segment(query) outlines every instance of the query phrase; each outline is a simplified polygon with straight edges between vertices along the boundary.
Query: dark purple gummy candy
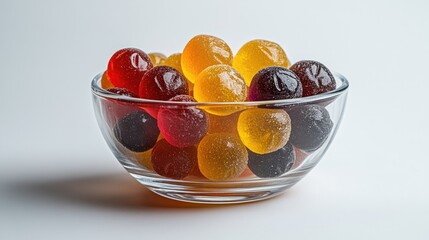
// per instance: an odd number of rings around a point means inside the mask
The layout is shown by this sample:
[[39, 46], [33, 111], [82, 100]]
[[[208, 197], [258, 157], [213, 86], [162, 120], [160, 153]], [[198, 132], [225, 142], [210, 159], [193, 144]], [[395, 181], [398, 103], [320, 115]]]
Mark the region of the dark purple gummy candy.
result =
[[293, 147], [289, 142], [285, 146], [274, 152], [266, 154], [258, 154], [248, 150], [248, 165], [251, 171], [257, 176], [263, 178], [270, 178], [277, 177], [285, 173], [291, 169], [295, 161], [296, 156]]
[[256, 73], [251, 82], [249, 90], [249, 101], [273, 100], [284, 99], [298, 98], [302, 96], [302, 88], [301, 83], [298, 77], [291, 71], [282, 67], [274, 66], [265, 68]]
[[324, 107], [317, 105], [305, 105], [303, 106], [298, 106], [288, 111], [288, 113], [291, 119], [291, 125], [292, 127], [289, 142], [295, 146], [307, 152], [316, 150], [324, 143], [331, 131], [333, 127], [333, 123], [330, 117], [329, 113]]
[[154, 146], [156, 142], [160, 132], [158, 128], [156, 119], [151, 116], [146, 112], [142, 110], [140, 110], [128, 114], [117, 122], [113, 129], [114, 134], [117, 140], [127, 148], [132, 151], [138, 152], [142, 152], [146, 151], [150, 149]]

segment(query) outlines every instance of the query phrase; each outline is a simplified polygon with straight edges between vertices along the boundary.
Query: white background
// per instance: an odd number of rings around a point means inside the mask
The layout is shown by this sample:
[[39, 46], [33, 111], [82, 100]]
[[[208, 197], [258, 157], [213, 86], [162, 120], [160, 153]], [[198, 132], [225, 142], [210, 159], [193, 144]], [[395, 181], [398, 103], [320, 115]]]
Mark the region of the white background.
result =
[[[353, 1], [200, 1], [12, 1], [0, 0], [0, 239], [270, 239], [429, 239], [429, 187], [428, 128], [429, 5], [427, 1], [381, 1], [367, 0]], [[156, 196], [142, 187], [125, 172], [111, 154], [96, 125], [91, 103], [90, 82], [93, 76], [104, 70], [110, 55], [120, 48], [134, 46], [148, 52], [159, 51], [168, 54], [181, 51], [190, 37], [202, 33], [211, 34], [227, 40], [235, 53], [242, 44], [252, 39], [261, 38], [281, 43], [293, 62], [302, 59], [315, 59], [347, 77], [351, 85], [345, 115], [337, 136], [321, 163], [305, 178], [285, 194], [273, 199], [251, 204], [211, 207], [176, 202]]]

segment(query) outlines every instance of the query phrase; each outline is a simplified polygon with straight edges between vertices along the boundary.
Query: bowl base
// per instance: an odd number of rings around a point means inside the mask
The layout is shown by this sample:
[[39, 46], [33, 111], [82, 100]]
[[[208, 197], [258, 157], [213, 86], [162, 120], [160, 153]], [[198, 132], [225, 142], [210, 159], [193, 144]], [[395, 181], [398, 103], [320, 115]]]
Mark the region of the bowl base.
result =
[[171, 199], [186, 202], [196, 203], [203, 204], [232, 204], [245, 203], [259, 201], [275, 197], [283, 193], [288, 187], [286, 188], [281, 188], [277, 190], [273, 190], [254, 192], [223, 193], [218, 193], [214, 194], [198, 192], [187, 192], [187, 193], [171, 191], [165, 191], [165, 189], [148, 188], [153, 192], [161, 196]]
[[175, 200], [194, 203], [211, 204], [232, 204], [258, 201], [268, 199], [276, 196], [282, 193], [287, 189], [291, 187], [300, 180], [303, 176], [299, 174], [292, 176], [273, 179], [250, 181], [232, 182], [204, 182], [176, 180], [142, 175], [141, 174], [131, 173], [131, 175], [150, 190], [158, 195]]

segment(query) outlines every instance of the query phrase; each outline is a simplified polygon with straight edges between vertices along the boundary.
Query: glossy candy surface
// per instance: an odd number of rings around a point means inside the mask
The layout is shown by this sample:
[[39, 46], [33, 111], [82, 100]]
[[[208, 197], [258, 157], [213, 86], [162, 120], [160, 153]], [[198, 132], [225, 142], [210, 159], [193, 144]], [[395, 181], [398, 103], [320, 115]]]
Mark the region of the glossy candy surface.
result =
[[[229, 65], [216, 65], [207, 68], [200, 73], [194, 85], [194, 89], [193, 93], [195, 98], [198, 102], [241, 102], [247, 100], [247, 86], [239, 73]], [[216, 109], [217, 108], [204, 109], [209, 113], [222, 116], [231, 114], [237, 110], [233, 106], [228, 108], [222, 108]]]
[[303, 89], [303, 96], [310, 96], [315, 95], [333, 90], [336, 88], [335, 78], [327, 67], [321, 63], [314, 61], [309, 60], [305, 60], [296, 63], [291, 66], [290, 69], [292, 71], [298, 76], [301, 81]]
[[291, 130], [291, 120], [288, 114], [283, 110], [276, 110], [256, 108], [254, 109], [249, 109], [242, 112], [239, 117], [237, 127], [240, 138], [244, 145], [254, 153], [263, 154], [274, 152], [283, 147], [289, 139]]
[[185, 148], [179, 148], [175, 147], [168, 143], [165, 139], [160, 139], [162, 140], [158, 141], [152, 151], [151, 160], [153, 168], [159, 175], [175, 179], [182, 179], [189, 175], [189, 174], [193, 169], [197, 162], [197, 152], [196, 147], [193, 146]]
[[149, 53], [148, 55], [150, 58], [154, 67], [155, 66], [163, 65], [164, 61], [165, 61], [166, 57], [164, 54], [157, 52], [151, 52], [153, 53]]
[[257, 154], [250, 151], [248, 152], [249, 156], [248, 166], [253, 173], [257, 176], [263, 178], [270, 178], [277, 177], [285, 173], [291, 169], [295, 161], [296, 155], [295, 157], [295, 152], [292, 145], [289, 143], [284, 146], [278, 150], [274, 152], [266, 154]]
[[159, 130], [157, 126], [157, 121], [146, 112], [142, 110], [130, 113], [118, 121], [113, 130], [114, 135], [118, 141], [120, 143], [127, 148], [132, 151], [139, 152], [143, 152], [148, 150], [152, 148], [155, 144], [159, 135]]
[[215, 134], [209, 134], [204, 137], [198, 146], [198, 163], [201, 173], [210, 180], [216, 180], [220, 181], [234, 178], [238, 176], [246, 169], [248, 160], [248, 155], [246, 147], [241, 142], [239, 138], [235, 135], [227, 133], [217, 133]]
[[188, 86], [186, 80], [183, 75], [172, 67], [164, 66], [155, 66], [145, 74], [141, 80], [140, 84], [139, 97], [141, 98], [159, 100], [167, 100], [175, 96], [184, 94], [188, 94]]
[[284, 99], [298, 98], [302, 96], [302, 86], [300, 81], [298, 77], [291, 71], [287, 69], [282, 67], [278, 67], [274, 66], [265, 68], [259, 71], [253, 78], [249, 88], [249, 100], [252, 101], [273, 100]]
[[190, 40], [185, 47], [182, 54], [181, 61], [181, 65], [183, 72], [188, 80], [194, 84], [200, 72], [210, 66], [221, 64], [232, 65], [233, 54], [229, 46], [221, 39], [213, 36], [205, 35], [197, 35]]
[[[184, 75], [182, 70], [181, 63], [181, 58], [182, 54], [180, 53], [176, 53], [171, 55], [164, 61], [163, 65], [169, 66], [172, 67], [177, 70], [183, 75]], [[188, 80], [187, 81], [189, 90], [189, 94], [192, 95], [193, 95], [193, 83]]]
[[318, 105], [305, 105], [303, 106], [296, 107], [288, 111], [292, 122], [292, 130], [290, 138], [290, 142], [295, 146], [305, 151], [312, 151], [316, 150], [324, 143], [327, 138], [333, 127], [333, 123], [330, 117], [329, 113], [325, 108]]
[[109, 61], [108, 65], [107, 74], [108, 78], [113, 85], [120, 88], [125, 88], [138, 96], [139, 90], [139, 85], [141, 80], [143, 76], [147, 71], [153, 67], [152, 63], [149, 56], [141, 50], [134, 48], [126, 48], [120, 50], [113, 54]]
[[[208, 115], [202, 110], [192, 106], [169, 106], [171, 107], [161, 108], [158, 113], [158, 126], [163, 136], [171, 145], [182, 148], [191, 146], [197, 144], [207, 134], [208, 128]], [[194, 98], [188, 95], [179, 95], [169, 99], [169, 101], [196, 102]]]
[[286, 54], [282, 48], [276, 43], [270, 41], [264, 40], [252, 40], [241, 47], [234, 58], [233, 63], [233, 67], [239, 71], [242, 75], [248, 86], [250, 86], [251, 81], [254, 75], [259, 71], [264, 68], [271, 66], [279, 66], [287, 68], [290, 66], [290, 62]]
[[112, 88], [114, 87], [112, 83], [110, 81], [107, 76], [107, 71], [104, 71], [104, 72], [101, 79], [101, 87], [104, 89]]

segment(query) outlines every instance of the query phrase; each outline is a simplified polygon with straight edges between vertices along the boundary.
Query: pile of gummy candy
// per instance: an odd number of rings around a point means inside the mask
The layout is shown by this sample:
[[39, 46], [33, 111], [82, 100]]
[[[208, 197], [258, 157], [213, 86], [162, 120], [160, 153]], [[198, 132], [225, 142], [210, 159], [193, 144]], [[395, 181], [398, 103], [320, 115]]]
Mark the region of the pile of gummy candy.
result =
[[[220, 107], [209, 107], [194, 105], [167, 105], [139, 107], [120, 105], [111, 100], [105, 104], [105, 114], [112, 120], [109, 124], [116, 143], [122, 153], [127, 154], [148, 171], [153, 171], [162, 176], [175, 179], [199, 178], [214, 181], [221, 181], [252, 177], [268, 178], [277, 177], [297, 167], [307, 155], [321, 147], [328, 137], [333, 127], [333, 123], [328, 112], [322, 104], [309, 104], [285, 109], [253, 107], [240, 108], [235, 105], [220, 105]], [[226, 42], [216, 37], [207, 35], [197, 35], [188, 42], [182, 52], [167, 57], [160, 53], [147, 53], [135, 48], [122, 49], [113, 54], [101, 79], [101, 87], [111, 93], [137, 98], [168, 101], [191, 102], [239, 102], [273, 100], [299, 98], [323, 93], [336, 89], [335, 79], [327, 67], [316, 61], [300, 61], [292, 65], [283, 49], [276, 43], [264, 40], [253, 40], [243, 45], [234, 57]]]

